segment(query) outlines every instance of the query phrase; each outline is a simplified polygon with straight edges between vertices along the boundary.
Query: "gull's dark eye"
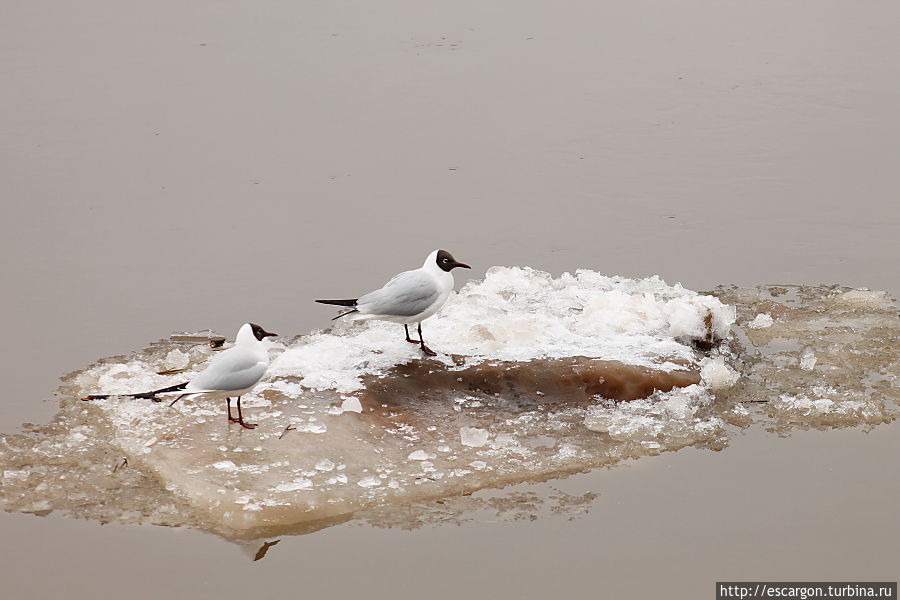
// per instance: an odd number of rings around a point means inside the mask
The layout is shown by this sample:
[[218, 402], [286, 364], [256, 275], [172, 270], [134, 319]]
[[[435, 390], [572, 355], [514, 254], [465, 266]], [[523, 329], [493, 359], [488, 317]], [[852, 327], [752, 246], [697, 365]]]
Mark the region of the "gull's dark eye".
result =
[[449, 259], [445, 258], [441, 261], [446, 264], [447, 263], [449, 262]]

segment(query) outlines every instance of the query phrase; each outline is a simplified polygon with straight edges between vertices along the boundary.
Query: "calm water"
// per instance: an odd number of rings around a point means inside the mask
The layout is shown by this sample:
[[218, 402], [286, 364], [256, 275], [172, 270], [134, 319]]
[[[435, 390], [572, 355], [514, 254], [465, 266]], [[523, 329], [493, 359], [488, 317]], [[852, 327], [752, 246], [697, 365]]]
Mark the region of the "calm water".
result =
[[[900, 9], [894, 3], [656, 3], [524, 7], [517, 3], [254, 4], [169, 3], [135, 6], [106, 2], [77, 7], [53, 2], [10, 5], [0, 26], [0, 167], [5, 211], [0, 230], [5, 397], [0, 409], [4, 432], [52, 417], [58, 376], [181, 329], [211, 328], [228, 334], [249, 318], [285, 335], [325, 326], [330, 313], [310, 299], [369, 290], [400, 269], [418, 266], [427, 250], [443, 246], [471, 265], [476, 279], [491, 265], [529, 265], [556, 273], [581, 267], [630, 276], [657, 275], [699, 290], [721, 283], [839, 283], [900, 293], [898, 257], [900, 133], [897, 37]], [[900, 447], [896, 424], [865, 433], [856, 430], [798, 433], [784, 439], [750, 431], [722, 453], [687, 450], [557, 482], [561, 490], [600, 493], [588, 517], [446, 526], [408, 532], [346, 525], [283, 541], [262, 561], [252, 563], [236, 546], [197, 532], [2, 514], [5, 590], [14, 598], [81, 597], [278, 597], [292, 593], [413, 597], [592, 595], [691, 598], [711, 596], [715, 579], [889, 579], [896, 576], [898, 479], [891, 461]]]

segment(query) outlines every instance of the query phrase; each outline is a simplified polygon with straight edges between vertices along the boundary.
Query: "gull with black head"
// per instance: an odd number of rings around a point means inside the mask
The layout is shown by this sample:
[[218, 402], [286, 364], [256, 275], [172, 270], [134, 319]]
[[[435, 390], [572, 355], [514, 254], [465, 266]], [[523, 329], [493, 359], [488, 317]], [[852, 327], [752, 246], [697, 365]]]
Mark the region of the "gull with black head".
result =
[[[179, 393], [178, 397], [170, 403], [170, 407], [183, 398], [203, 396], [227, 400], [228, 420], [248, 429], [256, 428], [256, 424], [247, 423], [243, 420], [241, 408], [241, 396], [249, 392], [266, 374], [269, 364], [268, 352], [262, 342], [264, 338], [278, 335], [266, 331], [259, 325], [247, 322], [238, 330], [234, 346], [214, 356], [206, 368], [189, 381], [153, 391], [126, 395], [133, 398], [151, 399], [155, 402], [162, 402], [158, 396]], [[237, 418], [232, 416], [231, 405], [231, 397], [237, 397]], [[84, 400], [108, 399], [110, 393], [87, 396]]]
[[[435, 250], [428, 255], [422, 267], [398, 274], [379, 289], [355, 299], [337, 300], [315, 300], [320, 303], [353, 308], [334, 319], [347, 316], [353, 319], [364, 320], [375, 319], [404, 324], [407, 342], [419, 344], [421, 349], [426, 355], [435, 357], [436, 353], [427, 347], [423, 338], [421, 322], [438, 312], [449, 296], [454, 286], [452, 270], [458, 267], [469, 269], [469, 265], [456, 261], [450, 253], [444, 250]], [[418, 325], [419, 340], [412, 339], [409, 334], [408, 325], [414, 323]]]

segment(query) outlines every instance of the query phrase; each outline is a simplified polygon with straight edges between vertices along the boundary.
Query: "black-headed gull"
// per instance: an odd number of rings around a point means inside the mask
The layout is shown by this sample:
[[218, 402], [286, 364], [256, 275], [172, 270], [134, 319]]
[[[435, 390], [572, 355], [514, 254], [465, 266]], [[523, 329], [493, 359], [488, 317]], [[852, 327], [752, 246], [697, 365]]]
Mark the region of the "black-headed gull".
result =
[[[404, 272], [395, 276], [381, 288], [356, 299], [336, 300], [315, 300], [320, 303], [349, 307], [353, 309], [340, 315], [334, 319], [346, 316], [362, 320], [375, 319], [404, 324], [406, 341], [419, 344], [425, 354], [432, 356], [437, 354], [426, 346], [422, 334], [421, 322], [436, 313], [443, 306], [454, 286], [454, 280], [451, 271], [458, 267], [470, 269], [469, 265], [456, 261], [450, 253], [444, 250], [436, 250], [429, 254], [421, 268]], [[410, 339], [408, 324], [418, 323], [419, 340]]]
[[[227, 400], [228, 420], [249, 429], [256, 428], [255, 424], [244, 422], [241, 409], [241, 396], [250, 391], [265, 375], [269, 365], [268, 353], [262, 342], [265, 337], [278, 335], [265, 331], [261, 326], [251, 323], [246, 323], [238, 330], [234, 346], [213, 357], [207, 367], [188, 382], [148, 392], [124, 395], [129, 397], [151, 399], [156, 402], [160, 402], [159, 395], [181, 393], [170, 405], [185, 397], [203, 396]], [[237, 397], [237, 418], [232, 417], [231, 404], [231, 397]], [[90, 395], [83, 399], [90, 400], [109, 398], [110, 394]]]

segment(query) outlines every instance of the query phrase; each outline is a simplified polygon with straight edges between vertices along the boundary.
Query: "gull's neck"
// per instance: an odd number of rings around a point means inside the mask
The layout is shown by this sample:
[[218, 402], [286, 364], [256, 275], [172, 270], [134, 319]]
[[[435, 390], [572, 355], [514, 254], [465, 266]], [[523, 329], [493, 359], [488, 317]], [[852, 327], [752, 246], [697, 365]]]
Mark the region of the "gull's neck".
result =
[[437, 265], [436, 257], [437, 257], [438, 250], [434, 250], [434, 251], [430, 253], [423, 264], [422, 269], [425, 270], [441, 270]]

